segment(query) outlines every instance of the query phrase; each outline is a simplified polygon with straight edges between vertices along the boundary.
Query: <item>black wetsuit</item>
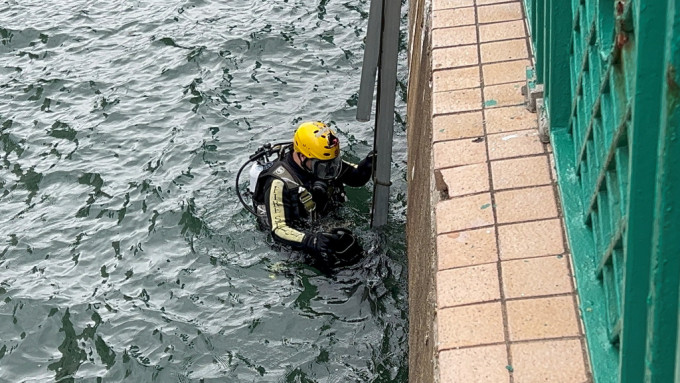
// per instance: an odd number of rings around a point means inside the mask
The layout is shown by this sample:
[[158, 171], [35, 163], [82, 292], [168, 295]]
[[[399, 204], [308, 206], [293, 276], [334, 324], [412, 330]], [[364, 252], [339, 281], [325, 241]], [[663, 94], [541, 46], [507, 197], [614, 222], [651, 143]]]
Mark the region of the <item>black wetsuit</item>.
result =
[[[265, 215], [261, 217], [262, 224], [271, 231], [273, 238], [278, 242], [290, 245], [296, 248], [303, 248], [305, 236], [314, 235], [310, 230], [310, 215], [324, 216], [344, 201], [344, 186], [357, 187], [365, 185], [370, 180], [372, 169], [372, 163], [371, 159], [363, 160], [358, 166], [343, 161], [341, 172], [337, 179], [326, 181], [321, 180], [303, 169], [293, 160], [292, 151], [288, 151], [282, 159], [277, 161], [267, 170], [262, 173], [258, 179], [257, 186], [253, 197], [256, 205], [264, 206]], [[310, 196], [313, 201], [313, 210], [308, 209], [310, 205], [307, 200]]]

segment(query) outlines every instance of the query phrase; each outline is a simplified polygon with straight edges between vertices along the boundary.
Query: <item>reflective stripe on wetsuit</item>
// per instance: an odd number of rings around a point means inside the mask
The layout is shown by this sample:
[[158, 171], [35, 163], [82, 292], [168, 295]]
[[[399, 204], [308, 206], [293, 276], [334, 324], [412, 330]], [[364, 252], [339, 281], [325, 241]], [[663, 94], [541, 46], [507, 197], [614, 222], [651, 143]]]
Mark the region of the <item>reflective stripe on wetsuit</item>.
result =
[[272, 234], [284, 241], [293, 244], [301, 245], [305, 234], [288, 226], [286, 219], [286, 213], [283, 198], [285, 184], [282, 180], [276, 178], [272, 180], [269, 191], [269, 222]]

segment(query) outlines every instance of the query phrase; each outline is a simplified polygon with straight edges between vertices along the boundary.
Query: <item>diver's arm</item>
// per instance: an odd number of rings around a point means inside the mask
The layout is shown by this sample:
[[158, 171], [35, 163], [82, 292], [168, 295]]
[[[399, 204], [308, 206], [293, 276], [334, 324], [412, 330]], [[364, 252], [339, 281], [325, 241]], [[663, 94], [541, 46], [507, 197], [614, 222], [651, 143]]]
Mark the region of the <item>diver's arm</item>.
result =
[[265, 195], [267, 215], [270, 225], [272, 234], [275, 240], [298, 249], [302, 249], [314, 253], [329, 252], [332, 245], [332, 240], [337, 239], [337, 235], [321, 232], [305, 232], [297, 230], [289, 226], [290, 217], [288, 216], [289, 212], [285, 205], [283, 196], [285, 186], [284, 182], [278, 179], [273, 179]]
[[271, 229], [271, 233], [277, 241], [296, 247], [303, 247], [305, 233], [295, 229], [288, 225], [291, 220], [287, 215], [288, 213], [284, 201], [284, 190], [285, 186], [284, 182], [278, 179], [274, 178], [266, 192], [265, 196], [267, 215]]
[[365, 185], [370, 180], [372, 173], [372, 168], [374, 155], [371, 153], [365, 158], [357, 165], [348, 162], [343, 160], [341, 174], [338, 180], [351, 187], [359, 187]]

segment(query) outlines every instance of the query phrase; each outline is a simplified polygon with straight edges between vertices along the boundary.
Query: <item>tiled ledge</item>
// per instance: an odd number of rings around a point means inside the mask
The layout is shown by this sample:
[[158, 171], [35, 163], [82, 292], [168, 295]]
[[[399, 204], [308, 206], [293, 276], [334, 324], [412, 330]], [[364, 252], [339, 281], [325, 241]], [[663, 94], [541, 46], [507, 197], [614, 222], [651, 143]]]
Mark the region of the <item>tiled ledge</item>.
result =
[[551, 149], [539, 140], [535, 114], [526, 111], [520, 89], [525, 80], [525, 69], [532, 62], [521, 2], [500, 0], [434, 0], [432, 24], [433, 112], [433, 163], [440, 199], [436, 207], [437, 259], [437, 315], [439, 371], [440, 382], [587, 382], [591, 379], [570, 258], [561, 215]]

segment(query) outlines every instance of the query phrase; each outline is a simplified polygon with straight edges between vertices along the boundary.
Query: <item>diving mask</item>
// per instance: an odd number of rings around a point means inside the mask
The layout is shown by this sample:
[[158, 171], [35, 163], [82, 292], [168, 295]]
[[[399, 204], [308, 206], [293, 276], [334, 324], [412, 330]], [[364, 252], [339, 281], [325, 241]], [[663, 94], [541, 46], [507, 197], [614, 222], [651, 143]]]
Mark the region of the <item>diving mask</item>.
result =
[[312, 158], [308, 159], [310, 161], [311, 169], [311, 173], [315, 175], [318, 178], [324, 180], [329, 180], [337, 178], [340, 174], [342, 166], [342, 161], [339, 155], [338, 157], [330, 160], [321, 160]]

